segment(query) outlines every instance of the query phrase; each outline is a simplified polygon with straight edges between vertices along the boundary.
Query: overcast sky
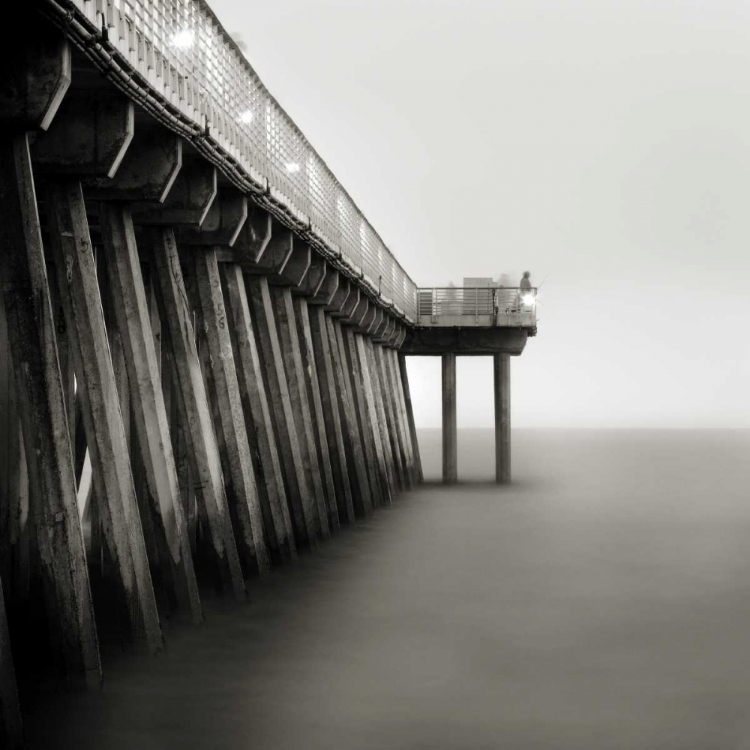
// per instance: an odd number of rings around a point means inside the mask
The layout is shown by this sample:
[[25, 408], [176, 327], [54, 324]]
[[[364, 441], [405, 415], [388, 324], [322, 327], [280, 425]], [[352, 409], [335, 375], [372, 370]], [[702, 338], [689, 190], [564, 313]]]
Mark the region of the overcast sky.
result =
[[[583, 426], [750, 427], [750, 253], [750, 4], [743, 0], [275, 0], [271, 3], [209, 0], [227, 29], [242, 37], [255, 70], [327, 162], [419, 286], [440, 285], [469, 276], [491, 276], [528, 269], [542, 286], [539, 334], [513, 364], [513, 419], [516, 426]], [[459, 361], [459, 425], [492, 425], [491, 363], [485, 359]], [[409, 360], [418, 423], [439, 426], [439, 360]]]

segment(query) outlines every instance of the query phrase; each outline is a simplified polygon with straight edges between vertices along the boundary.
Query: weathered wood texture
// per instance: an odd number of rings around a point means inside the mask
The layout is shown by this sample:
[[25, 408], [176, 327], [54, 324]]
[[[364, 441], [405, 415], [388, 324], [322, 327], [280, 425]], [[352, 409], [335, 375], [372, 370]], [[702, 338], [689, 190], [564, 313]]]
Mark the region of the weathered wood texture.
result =
[[316, 363], [320, 396], [320, 404], [329, 447], [329, 456], [334, 485], [339, 522], [353, 524], [355, 520], [353, 500], [342, 425], [344, 418], [340, 411], [338, 393], [339, 388], [336, 377], [335, 368], [330, 342], [325, 313], [322, 306], [314, 306], [309, 311], [310, 334]]
[[66, 324], [72, 347], [79, 390], [84, 400], [83, 418], [93, 469], [93, 480], [109, 551], [116, 562], [126, 605], [133, 639], [144, 644], [150, 652], [162, 650], [162, 636], [131, 471], [128, 448], [105, 324], [81, 186], [78, 181], [52, 182], [49, 189], [50, 233]]
[[312, 421], [313, 433], [313, 441], [316, 445], [320, 472], [323, 484], [329, 526], [331, 530], [338, 530], [340, 525], [335, 486], [331, 462], [329, 441], [327, 435], [317, 367], [311, 330], [309, 309], [307, 300], [296, 296], [293, 300], [302, 360], [303, 372]]
[[31, 488], [38, 500], [29, 523], [38, 524], [39, 569], [46, 582], [48, 616], [61, 634], [63, 668], [68, 678], [94, 686], [101, 682], [101, 667], [82, 536], [76, 501], [76, 486], [45, 262], [27, 136], [21, 135], [0, 142], [0, 204], [3, 208], [3, 220], [0, 224], [0, 241], [4, 249], [0, 256], [0, 277], [6, 326], [15, 372], [16, 390]]
[[216, 252], [214, 248], [203, 251], [198, 249], [194, 254], [197, 289], [201, 307], [201, 315], [205, 328], [218, 409], [219, 423], [225, 449], [222, 453], [227, 494], [235, 532], [235, 537], [246, 574], [253, 572], [264, 574], [269, 570], [268, 553], [263, 533], [262, 512], [254, 475], [229, 329], [229, 322], [223, 296]]
[[316, 531], [325, 539], [330, 535], [327, 508], [313, 430], [312, 420], [305, 382], [305, 377], [291, 291], [290, 287], [271, 287], [271, 295], [274, 305], [275, 316], [292, 409], [294, 416], [306, 480], [311, 490], [314, 503], [311, 512]]
[[148, 237], [151, 261], [158, 283], [156, 287], [161, 319], [167, 324], [163, 327], [164, 345], [169, 345], [179, 393], [181, 421], [188, 444], [192, 478], [203, 526], [210, 539], [211, 555], [216, 575], [216, 584], [232, 590], [237, 601], [244, 601], [246, 596], [241, 567], [233, 533], [221, 468], [221, 463], [196, 347], [192, 319], [173, 231], [166, 228], [152, 230]]
[[353, 506], [356, 515], [366, 517], [372, 512], [372, 496], [365, 462], [364, 451], [360, 435], [358, 420], [352, 398], [350, 380], [347, 369], [346, 361], [333, 318], [325, 312], [325, 325], [327, 330], [333, 381], [331, 387], [335, 388], [341, 420], [341, 432], [343, 439]]
[[296, 559], [297, 553], [280, 459], [264, 381], [262, 367], [254, 332], [255, 323], [250, 311], [244, 277], [241, 267], [233, 263], [222, 265], [222, 271], [227, 304], [231, 317], [230, 329], [248, 438], [262, 506], [266, 538], [272, 550], [283, 559]]
[[158, 555], [160, 572], [172, 606], [196, 623], [202, 622], [202, 611], [187, 533], [187, 527], [180, 499], [180, 491], [170, 438], [167, 414], [162, 391], [159, 362], [151, 321], [152, 313], [143, 280], [130, 211], [121, 205], [103, 204], [100, 213], [111, 297], [128, 377], [138, 445], [145, 476], [145, 485], [140, 494], [146, 507], [141, 519], [151, 519]]
[[510, 355], [503, 353], [493, 355], [494, 388], [495, 434], [496, 482], [500, 484], [505, 484], [511, 482], [511, 431], [510, 398]]
[[265, 376], [265, 385], [269, 400], [274, 406], [271, 411], [277, 445], [280, 450], [284, 474], [285, 485], [297, 545], [316, 546], [316, 538], [312, 489], [308, 483], [303, 463], [301, 449], [295, 421], [276, 323], [273, 303], [267, 279], [261, 276], [247, 275], [246, 282], [255, 315], [255, 325], [256, 340]]
[[408, 423], [410, 441], [413, 462], [419, 482], [423, 481], [423, 473], [415, 423], [412, 404], [405, 355], [398, 353], [398, 373], [400, 377], [401, 388], [399, 389], [404, 399], [404, 407]]
[[14, 750], [21, 747], [23, 739], [22, 721], [18, 699], [9, 632], [7, 622], [3, 591], [2, 580], [0, 580], [0, 746], [8, 750]]
[[457, 411], [456, 388], [456, 354], [449, 353], [442, 355], [442, 464], [443, 483], [452, 484], [457, 481]]

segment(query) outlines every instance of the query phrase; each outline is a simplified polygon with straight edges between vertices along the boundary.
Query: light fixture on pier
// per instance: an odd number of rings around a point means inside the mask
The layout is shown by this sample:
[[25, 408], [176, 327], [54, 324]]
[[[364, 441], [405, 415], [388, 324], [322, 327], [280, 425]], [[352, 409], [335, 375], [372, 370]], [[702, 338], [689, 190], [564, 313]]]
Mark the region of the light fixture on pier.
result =
[[292, 173], [296, 173], [300, 171], [300, 167], [299, 163], [291, 162], [286, 164], [286, 168], [288, 172]]
[[170, 40], [170, 45], [180, 49], [189, 49], [193, 45], [195, 36], [193, 30], [189, 29], [184, 29], [173, 34]]
[[239, 114], [238, 121], [243, 124], [250, 124], [253, 120], [254, 116], [252, 111], [247, 110]]
[[521, 301], [525, 306], [532, 307], [535, 305], [535, 299], [534, 295], [530, 293], [527, 293], [521, 296]]

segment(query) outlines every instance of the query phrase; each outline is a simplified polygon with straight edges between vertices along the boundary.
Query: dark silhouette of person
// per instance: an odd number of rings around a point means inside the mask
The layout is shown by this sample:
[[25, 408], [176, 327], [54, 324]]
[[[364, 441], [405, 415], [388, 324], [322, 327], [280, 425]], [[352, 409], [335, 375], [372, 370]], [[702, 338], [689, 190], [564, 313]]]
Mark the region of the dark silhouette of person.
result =
[[530, 272], [525, 271], [519, 285], [521, 293], [531, 291], [532, 289], [532, 285], [530, 279]]

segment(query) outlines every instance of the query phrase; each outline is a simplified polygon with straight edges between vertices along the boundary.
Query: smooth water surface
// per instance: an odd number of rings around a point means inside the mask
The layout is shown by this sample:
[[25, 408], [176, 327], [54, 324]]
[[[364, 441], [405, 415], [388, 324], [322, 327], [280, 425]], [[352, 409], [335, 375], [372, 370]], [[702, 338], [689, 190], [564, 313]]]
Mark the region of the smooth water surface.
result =
[[[664, 749], [739, 750], [750, 747], [750, 438], [747, 432], [520, 431], [514, 433], [514, 485], [503, 489], [481, 481], [448, 488], [433, 483], [406, 495], [354, 531], [344, 531], [293, 568], [276, 571], [268, 582], [251, 585], [251, 604], [208, 601], [206, 625], [169, 631], [167, 655], [154, 659], [110, 658], [103, 693], [41, 699], [25, 717], [30, 748], [248, 749], [494, 748], [548, 750]], [[463, 430], [460, 435], [460, 477], [492, 478], [492, 432]], [[426, 475], [440, 475], [440, 433], [425, 431], [420, 437]]]

